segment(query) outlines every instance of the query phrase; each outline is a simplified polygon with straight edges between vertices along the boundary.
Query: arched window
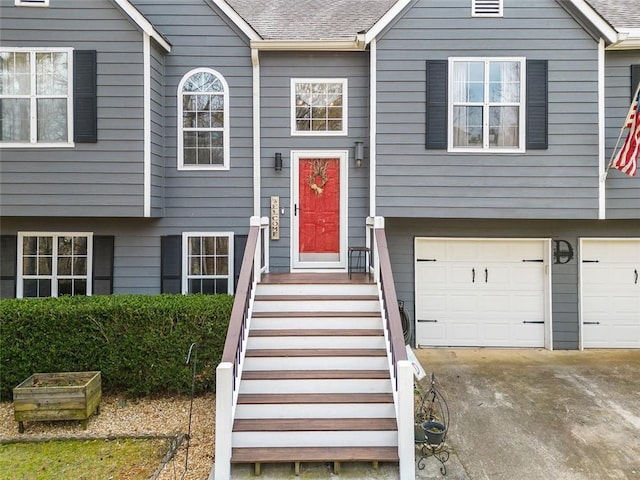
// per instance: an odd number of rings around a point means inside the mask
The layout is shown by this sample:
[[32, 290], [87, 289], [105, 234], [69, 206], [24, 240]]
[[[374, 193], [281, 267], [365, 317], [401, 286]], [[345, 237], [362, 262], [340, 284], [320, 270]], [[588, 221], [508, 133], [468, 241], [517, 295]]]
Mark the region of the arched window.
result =
[[229, 93], [228, 86], [222, 75], [214, 70], [206, 68], [198, 68], [187, 73], [181, 81], [178, 87], [178, 169], [184, 170], [219, 169], [224, 170], [229, 169], [229, 107], [228, 103]]

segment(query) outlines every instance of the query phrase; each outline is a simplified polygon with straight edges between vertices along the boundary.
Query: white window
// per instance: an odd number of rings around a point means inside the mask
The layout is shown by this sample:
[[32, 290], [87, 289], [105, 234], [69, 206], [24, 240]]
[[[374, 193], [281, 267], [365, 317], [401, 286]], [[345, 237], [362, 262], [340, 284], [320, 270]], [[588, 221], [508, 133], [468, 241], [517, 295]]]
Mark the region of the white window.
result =
[[291, 135], [347, 135], [347, 79], [291, 79]]
[[185, 232], [183, 236], [183, 270], [182, 293], [187, 294], [201, 293], [206, 294], [233, 294], [233, 275], [234, 271], [233, 260], [233, 233]]
[[503, 0], [472, 0], [472, 16], [477, 17], [503, 17]]
[[18, 237], [18, 269], [17, 298], [38, 297], [56, 297], [64, 295], [91, 295], [92, 261], [92, 233], [63, 233], [19, 232]]
[[0, 94], [1, 114], [0, 143], [3, 147], [31, 145], [44, 146], [69, 146], [72, 142], [72, 71], [72, 49], [45, 49], [39, 50], [0, 48]]
[[18, 6], [29, 6], [48, 7], [49, 5], [49, 0], [15, 0], [15, 5]]
[[217, 169], [225, 170], [229, 168], [229, 88], [223, 76], [214, 70], [206, 68], [200, 68], [191, 71], [184, 76], [178, 88], [178, 169], [188, 170]]
[[506, 153], [515, 153], [524, 151], [525, 131], [524, 125], [525, 115], [525, 58], [450, 58], [449, 63], [449, 151], [472, 151], [476, 152], [491, 151]]

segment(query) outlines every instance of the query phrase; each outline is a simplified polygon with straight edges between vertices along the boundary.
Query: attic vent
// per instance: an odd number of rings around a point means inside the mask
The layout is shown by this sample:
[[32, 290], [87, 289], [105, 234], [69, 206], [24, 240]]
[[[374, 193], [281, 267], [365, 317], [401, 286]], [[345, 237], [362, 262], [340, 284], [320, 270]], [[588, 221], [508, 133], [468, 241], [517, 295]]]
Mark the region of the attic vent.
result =
[[503, 16], [503, 0], [473, 0], [472, 12], [472, 16], [477, 17], [499, 17]]
[[15, 5], [18, 6], [29, 6], [48, 7], [49, 5], [49, 0], [15, 0]]

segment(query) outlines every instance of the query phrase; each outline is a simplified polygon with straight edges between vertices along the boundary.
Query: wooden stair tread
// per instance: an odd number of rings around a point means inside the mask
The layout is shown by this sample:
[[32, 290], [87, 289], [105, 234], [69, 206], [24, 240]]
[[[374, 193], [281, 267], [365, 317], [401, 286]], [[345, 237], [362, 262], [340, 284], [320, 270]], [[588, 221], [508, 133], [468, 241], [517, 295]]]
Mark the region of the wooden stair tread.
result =
[[260, 371], [256, 370], [254, 371], [244, 371], [242, 375], [242, 380], [267, 380], [290, 379], [389, 379], [391, 374], [386, 370], [272, 370]]
[[240, 394], [238, 397], [238, 404], [361, 404], [384, 403], [393, 403], [393, 395], [390, 393], [318, 393], [294, 394], [288, 393], [279, 394]]
[[386, 349], [359, 348], [353, 349], [328, 348], [324, 349], [312, 348], [307, 349], [249, 349], [246, 353], [246, 357], [361, 357], [387, 357]]
[[258, 448], [232, 448], [231, 463], [253, 463], [260, 462], [264, 463], [293, 462], [299, 461], [304, 462], [359, 461], [366, 462], [380, 461], [399, 462], [397, 447], [270, 447], [260, 447]]
[[285, 418], [262, 418], [258, 419], [236, 419], [233, 425], [233, 432], [257, 432], [330, 431], [396, 431], [397, 427], [395, 418]]
[[323, 311], [309, 312], [304, 311], [294, 312], [286, 311], [288, 312], [252, 312], [252, 318], [283, 318], [298, 317], [321, 318], [325, 318], [346, 317], [355, 319], [360, 317], [377, 318], [381, 317], [380, 311], [362, 312], [363, 311], [351, 312], [347, 311], [341, 312], [337, 311], [321, 312]]
[[308, 336], [312, 337], [323, 336], [356, 336], [360, 337], [369, 336], [383, 336], [384, 334], [382, 329], [257, 329], [255, 330], [250, 330], [249, 336], [254, 337], [281, 337], [285, 336], [298, 337], [304, 337]]
[[347, 295], [338, 294], [316, 295], [305, 295], [301, 294], [297, 295], [255, 295], [255, 301], [334, 301], [356, 300], [373, 301], [380, 299], [377, 295], [353, 295], [345, 294]]

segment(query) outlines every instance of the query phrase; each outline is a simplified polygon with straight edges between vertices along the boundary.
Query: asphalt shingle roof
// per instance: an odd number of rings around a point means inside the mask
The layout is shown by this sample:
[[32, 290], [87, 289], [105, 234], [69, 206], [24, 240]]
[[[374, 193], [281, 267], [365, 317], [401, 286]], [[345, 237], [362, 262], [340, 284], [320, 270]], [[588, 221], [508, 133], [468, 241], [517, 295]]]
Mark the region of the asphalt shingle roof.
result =
[[353, 39], [358, 32], [369, 30], [396, 2], [396, 0], [272, 0], [267, 1], [245, 0], [227, 0], [228, 4], [265, 40], [330, 40]]
[[617, 30], [628, 28], [640, 28], [640, 0], [586, 0], [605, 20]]

